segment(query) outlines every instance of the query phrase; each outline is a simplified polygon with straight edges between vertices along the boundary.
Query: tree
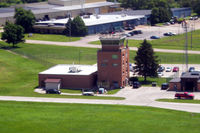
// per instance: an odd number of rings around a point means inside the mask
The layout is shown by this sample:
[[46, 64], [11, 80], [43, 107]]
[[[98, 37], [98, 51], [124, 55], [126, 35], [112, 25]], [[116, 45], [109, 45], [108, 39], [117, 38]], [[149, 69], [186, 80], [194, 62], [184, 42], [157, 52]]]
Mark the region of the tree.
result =
[[65, 26], [66, 27], [64, 31], [63, 30], [63, 34], [65, 34], [67, 36], [71, 36], [71, 32], [73, 24], [73, 22], [71, 18], [69, 18], [68, 21]]
[[136, 72], [138, 72], [138, 74], [143, 76], [144, 78], [145, 83], [148, 76], [153, 77], [157, 77], [157, 70], [159, 66], [157, 56], [154, 55], [154, 52], [150, 43], [148, 43], [145, 39], [144, 41], [139, 48], [137, 52], [137, 55], [135, 56]]
[[159, 8], [153, 8], [151, 13], [150, 20], [152, 25], [153, 25], [160, 22], [159, 15]]
[[86, 35], [88, 31], [87, 27], [86, 27], [84, 22], [80, 16], [78, 16], [74, 18], [72, 23], [71, 28], [72, 30], [71, 31], [73, 36], [85, 36]]
[[1, 39], [6, 41], [6, 42], [10, 44], [11, 42], [13, 46], [13, 47], [17, 44], [21, 42], [22, 42], [26, 41], [24, 39], [24, 30], [22, 26], [18, 25], [8, 22], [6, 22], [6, 25], [4, 27], [4, 33], [3, 31]]
[[194, 12], [198, 14], [199, 16], [200, 14], [200, 1], [194, 5]]
[[15, 24], [20, 25], [24, 28], [25, 32], [25, 33], [32, 32], [33, 27], [35, 23], [35, 19], [36, 21], [34, 14], [30, 11], [32, 10], [26, 10], [22, 8], [16, 8], [15, 11], [14, 19], [15, 17], [16, 21], [15, 19]]
[[159, 23], [168, 22], [171, 18], [172, 14], [170, 9], [168, 8], [159, 7], [157, 8], [153, 8], [152, 11], [150, 18], [151, 24], [153, 25], [157, 23]]

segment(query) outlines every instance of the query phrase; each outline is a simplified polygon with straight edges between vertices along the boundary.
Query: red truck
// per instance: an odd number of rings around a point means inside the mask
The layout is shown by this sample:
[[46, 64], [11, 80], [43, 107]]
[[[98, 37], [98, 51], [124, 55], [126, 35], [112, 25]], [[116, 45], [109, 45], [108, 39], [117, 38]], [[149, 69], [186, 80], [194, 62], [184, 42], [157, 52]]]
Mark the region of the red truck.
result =
[[175, 94], [175, 98], [180, 99], [194, 99], [194, 94], [186, 92], [182, 93], [177, 93]]

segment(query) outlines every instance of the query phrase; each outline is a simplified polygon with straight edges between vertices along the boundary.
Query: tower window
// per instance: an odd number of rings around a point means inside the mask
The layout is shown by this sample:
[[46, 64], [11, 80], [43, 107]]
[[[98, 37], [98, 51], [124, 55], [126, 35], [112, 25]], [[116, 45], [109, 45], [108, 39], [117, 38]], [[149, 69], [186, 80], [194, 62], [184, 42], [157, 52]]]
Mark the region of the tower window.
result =
[[118, 55], [112, 55], [112, 59], [118, 59]]
[[102, 68], [103, 67], [107, 66], [107, 64], [105, 63], [101, 63]]
[[115, 63], [113, 64], [112, 65], [112, 66], [117, 67], [119, 65]]

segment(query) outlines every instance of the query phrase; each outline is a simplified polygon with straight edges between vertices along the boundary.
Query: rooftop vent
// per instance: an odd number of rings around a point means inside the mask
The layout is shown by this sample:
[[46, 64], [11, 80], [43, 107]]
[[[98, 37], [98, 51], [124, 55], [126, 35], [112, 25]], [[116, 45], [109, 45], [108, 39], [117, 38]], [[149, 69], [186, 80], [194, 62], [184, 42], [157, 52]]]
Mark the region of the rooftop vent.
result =
[[73, 67], [69, 67], [69, 73], [77, 73], [81, 71], [78, 67], [72, 66]]

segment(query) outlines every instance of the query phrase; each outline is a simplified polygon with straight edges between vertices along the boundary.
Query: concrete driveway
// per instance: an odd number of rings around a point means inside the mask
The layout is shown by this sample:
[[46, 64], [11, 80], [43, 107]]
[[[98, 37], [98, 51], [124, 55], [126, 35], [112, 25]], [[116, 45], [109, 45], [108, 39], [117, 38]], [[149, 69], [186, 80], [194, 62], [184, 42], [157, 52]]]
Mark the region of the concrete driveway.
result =
[[[85, 99], [77, 99], [57, 98], [49, 98], [33, 97], [5, 96], [0, 96], [0, 100], [9, 101], [18, 101], [37, 102], [45, 102], [64, 103], [75, 103], [94, 104], [104, 104], [123, 105], [129, 105], [146, 106], [162, 108], [176, 110], [191, 112], [200, 113], [200, 104], [177, 103], [159, 102], [155, 101], [156, 99], [165, 98], [174, 98], [174, 96], [175, 92], [168, 92], [164, 90], [160, 90], [160, 88], [158, 87], [142, 87], [138, 89], [133, 89], [130, 87], [126, 87], [114, 95], [108, 95], [111, 96], [118, 96], [127, 98], [124, 100], [105, 100]], [[200, 94], [199, 92], [195, 92], [195, 99], [200, 99]]]

